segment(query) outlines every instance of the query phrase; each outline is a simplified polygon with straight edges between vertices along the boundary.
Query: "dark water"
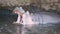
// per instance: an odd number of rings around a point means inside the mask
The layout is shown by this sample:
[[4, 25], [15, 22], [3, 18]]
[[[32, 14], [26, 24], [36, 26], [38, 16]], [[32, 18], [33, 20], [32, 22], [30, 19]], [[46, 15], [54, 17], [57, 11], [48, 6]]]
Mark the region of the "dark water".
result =
[[[14, 34], [16, 31], [16, 25], [13, 24], [14, 20], [15, 22], [17, 18], [17, 15], [12, 13], [10, 10], [0, 10], [0, 34]], [[29, 29], [25, 29], [28, 31], [24, 34], [60, 34], [60, 22], [55, 22], [57, 23], [52, 23], [42, 24], [38, 23], [40, 24], [35, 25]]]
[[17, 15], [12, 13], [12, 11], [8, 10], [4, 9], [6, 10], [0, 10], [0, 34], [12, 34], [14, 30], [14, 25], [12, 24], [14, 20], [15, 22], [17, 18]]

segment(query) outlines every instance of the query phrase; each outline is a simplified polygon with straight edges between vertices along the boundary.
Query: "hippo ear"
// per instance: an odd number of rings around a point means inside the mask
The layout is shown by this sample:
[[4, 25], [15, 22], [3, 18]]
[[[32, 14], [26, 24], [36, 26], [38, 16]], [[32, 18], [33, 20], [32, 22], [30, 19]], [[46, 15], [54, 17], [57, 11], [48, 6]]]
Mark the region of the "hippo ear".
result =
[[13, 10], [19, 10], [19, 7], [17, 7]]
[[24, 11], [22, 7], [19, 8], [21, 13], [25, 13], [25, 9]]

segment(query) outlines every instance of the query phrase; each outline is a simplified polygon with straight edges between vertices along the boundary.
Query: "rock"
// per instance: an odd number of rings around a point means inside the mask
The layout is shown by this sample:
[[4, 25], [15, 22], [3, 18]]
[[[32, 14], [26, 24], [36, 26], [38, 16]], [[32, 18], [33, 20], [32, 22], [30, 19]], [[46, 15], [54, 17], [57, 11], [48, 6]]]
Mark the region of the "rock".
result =
[[0, 6], [18, 6], [16, 5], [21, 6], [19, 5], [24, 5], [28, 2], [31, 2], [28, 0], [29, 1], [25, 0], [0, 0]]

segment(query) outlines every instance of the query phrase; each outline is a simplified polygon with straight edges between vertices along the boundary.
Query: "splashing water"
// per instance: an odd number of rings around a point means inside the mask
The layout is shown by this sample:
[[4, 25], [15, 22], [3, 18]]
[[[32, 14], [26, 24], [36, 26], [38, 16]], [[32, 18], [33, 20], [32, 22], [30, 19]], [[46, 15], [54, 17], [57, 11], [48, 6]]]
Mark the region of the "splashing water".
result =
[[27, 12], [23, 14], [23, 25], [29, 26], [27, 27], [34, 25], [32, 24], [36, 24], [32, 21], [32, 17], [29, 13], [29, 11], [27, 11]]
[[[22, 8], [22, 7], [16, 9], [19, 11], [15, 12], [16, 14], [17, 12], [18, 16], [17, 21], [15, 23], [21, 24], [25, 26], [22, 27], [22, 34], [25, 34], [26, 31], [25, 28], [29, 28], [33, 26], [35, 24], [32, 20], [32, 16], [30, 15], [29, 11], [27, 11], [25, 12]], [[16, 26], [17, 30], [17, 33], [19, 33], [19, 29], [21, 28], [17, 27]], [[20, 14], [23, 13], [22, 18], [21, 17], [21, 15]], [[20, 21], [21, 19], [23, 21], [23, 23]], [[20, 12], [21, 13], [19, 13], [19, 12]], [[25, 30], [25, 31], [24, 32], [24, 30]]]
[[[37, 24], [32, 21], [32, 17], [29, 12], [30, 11], [26, 11], [26, 12], [21, 8], [23, 7], [18, 7], [14, 10], [19, 10], [16, 12], [18, 15], [18, 17], [16, 23], [20, 23], [21, 21], [20, 22], [21, 18], [20, 14], [23, 13], [24, 13], [22, 16], [23, 25], [31, 26], [33, 24]], [[19, 14], [19, 12], [20, 12], [20, 13]]]

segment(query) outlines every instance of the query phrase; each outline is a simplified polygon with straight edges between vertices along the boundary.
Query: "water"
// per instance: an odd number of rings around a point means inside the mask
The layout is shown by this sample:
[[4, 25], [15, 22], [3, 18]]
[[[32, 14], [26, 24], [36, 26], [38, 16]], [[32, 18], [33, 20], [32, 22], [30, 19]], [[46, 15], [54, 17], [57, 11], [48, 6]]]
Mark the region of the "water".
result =
[[[33, 16], [33, 21], [39, 23], [37, 24], [36, 24], [29, 28], [25, 28], [24, 26], [23, 30], [24, 28], [26, 29], [22, 31], [26, 31], [25, 34], [60, 34], [60, 16], [58, 14], [47, 12], [41, 12], [39, 13], [34, 13]], [[15, 14], [10, 13], [8, 14], [0, 14], [0, 34], [16, 34], [16, 31], [19, 31], [17, 30], [16, 29], [16, 25], [12, 24], [13, 22], [17, 20], [17, 15]]]

